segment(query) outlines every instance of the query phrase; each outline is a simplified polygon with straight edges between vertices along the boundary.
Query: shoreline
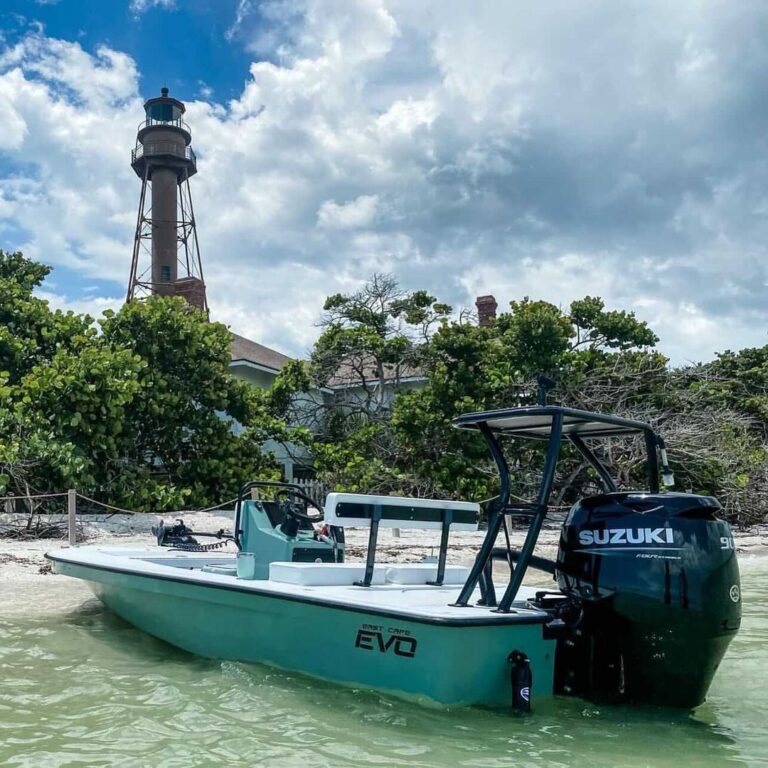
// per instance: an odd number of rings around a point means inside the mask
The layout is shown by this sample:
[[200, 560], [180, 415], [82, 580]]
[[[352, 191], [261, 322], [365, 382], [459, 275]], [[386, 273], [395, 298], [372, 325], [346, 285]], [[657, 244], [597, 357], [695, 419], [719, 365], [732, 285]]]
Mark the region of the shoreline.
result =
[[[5, 598], [0, 604], [0, 616], [66, 612], [79, 609], [85, 601], [95, 599], [84, 582], [54, 574], [44, 556], [47, 551], [67, 547], [66, 539], [39, 539], [23, 540], [0, 537], [0, 584], [4, 586]], [[154, 514], [137, 516], [117, 515], [103, 522], [81, 522], [85, 539], [81, 545], [154, 546], [155, 541], [149, 529], [160, 519]], [[396, 538], [392, 529], [383, 529], [379, 535], [378, 552], [382, 561], [397, 562], [415, 562], [438, 552], [439, 532], [404, 528]], [[768, 554], [768, 525], [759, 525], [743, 531], [734, 530], [734, 538], [741, 565], [765, 558]], [[448, 555], [448, 563], [467, 565], [471, 563], [484, 537], [484, 531], [451, 533]], [[210, 531], [231, 527], [232, 514], [210, 513], [187, 513], [183, 519], [193, 530]], [[364, 560], [368, 536], [367, 529], [349, 529], [345, 532], [347, 539], [347, 557], [351, 562]], [[536, 551], [538, 555], [551, 558], [555, 556], [559, 538], [559, 525], [543, 528]], [[525, 583], [547, 585], [549, 576], [533, 570], [526, 575]], [[525, 536], [525, 529], [515, 529], [509, 532], [513, 547], [520, 548]]]

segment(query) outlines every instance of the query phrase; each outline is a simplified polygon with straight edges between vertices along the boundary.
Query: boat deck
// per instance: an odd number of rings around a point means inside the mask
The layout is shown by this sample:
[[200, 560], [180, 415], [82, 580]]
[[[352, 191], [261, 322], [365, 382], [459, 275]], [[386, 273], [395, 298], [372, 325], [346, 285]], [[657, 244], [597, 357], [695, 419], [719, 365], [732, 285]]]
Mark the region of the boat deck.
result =
[[[235, 591], [245, 592], [375, 614], [439, 623], [469, 625], [481, 624], [542, 623], [549, 617], [545, 612], [529, 607], [526, 603], [538, 589], [522, 587], [510, 613], [497, 613], [491, 608], [475, 605], [480, 598], [479, 590], [474, 595], [468, 607], [458, 607], [451, 605], [457, 598], [461, 588], [460, 584], [439, 586], [384, 583], [363, 587], [352, 584], [326, 585], [308, 585], [269, 580], [245, 580], [229, 574], [201, 570], [205, 566], [235, 565], [235, 555], [223, 555], [112, 547], [87, 546], [50, 552], [47, 557], [55, 563], [68, 564], [94, 570], [92, 581], [100, 581], [99, 572], [109, 572]], [[376, 570], [402, 564], [377, 563]]]

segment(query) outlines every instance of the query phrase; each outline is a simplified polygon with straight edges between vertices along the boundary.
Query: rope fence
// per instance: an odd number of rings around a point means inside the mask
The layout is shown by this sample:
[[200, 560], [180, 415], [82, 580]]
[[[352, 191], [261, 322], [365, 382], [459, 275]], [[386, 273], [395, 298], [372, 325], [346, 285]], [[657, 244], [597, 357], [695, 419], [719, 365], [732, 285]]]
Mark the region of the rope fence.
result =
[[58, 498], [67, 496], [67, 491], [62, 492], [42, 494], [35, 494], [15, 496], [8, 495], [0, 497], [0, 500], [7, 502], [14, 502], [18, 500], [32, 500], [54, 498]]
[[136, 512], [111, 505], [91, 498], [77, 492], [75, 492], [76, 497], [88, 502], [104, 507], [113, 511], [112, 514], [121, 514], [134, 515]]
[[[35, 538], [40, 536], [41, 529], [48, 536], [64, 527], [53, 524], [49, 524], [41, 528], [39, 524], [33, 527], [32, 520], [44, 516], [66, 516], [66, 533], [70, 546], [76, 546], [78, 539], [78, 518], [103, 515], [102, 522], [116, 515], [134, 516], [140, 513], [95, 499], [78, 492], [75, 488], [64, 492], [0, 496], [0, 512], [4, 512], [6, 516], [26, 517], [26, 523], [21, 526], [5, 525], [0, 524], [0, 535], [14, 533], [21, 538]], [[219, 504], [201, 509], [178, 510], [163, 513], [172, 516], [205, 513], [233, 506], [239, 498], [235, 497]], [[66, 509], [44, 509], [44, 503], [48, 500], [66, 498]], [[81, 506], [78, 510], [78, 500], [92, 506], [102, 508], [106, 513], [86, 511]]]
[[222, 509], [231, 505], [233, 505], [238, 501], [239, 497], [234, 497], [234, 498], [226, 502], [221, 503], [221, 504], [198, 510], [194, 510], [193, 512], [198, 513], [203, 513], [213, 511], [218, 509]]
[[[64, 529], [63, 523], [32, 526], [33, 518], [45, 516], [66, 515], [66, 533], [70, 546], [76, 546], [78, 539], [78, 518], [93, 517], [103, 514], [103, 519], [97, 522], [103, 522], [116, 515], [134, 516], [141, 513], [104, 502], [85, 495], [73, 488], [65, 492], [8, 496], [0, 497], [0, 510], [5, 512], [7, 516], [26, 516], [26, 524], [21, 526], [0, 525], [0, 535], [16, 534], [21, 538], [37, 538], [43, 536], [62, 536]], [[212, 512], [221, 509], [233, 507], [238, 500], [237, 496], [222, 503], [201, 509], [191, 509], [171, 511], [163, 513], [171, 517]], [[314, 496], [329, 490], [315, 481], [305, 481], [298, 483]], [[556, 505], [549, 508], [553, 514], [550, 523], [560, 523], [570, 506], [564, 505]], [[42, 510], [42, 502], [66, 498], [66, 509]], [[78, 501], [103, 509], [104, 513], [83, 510], [82, 505], [78, 510]], [[400, 529], [394, 527], [392, 531], [394, 538], [400, 538]], [[481, 505], [493, 501], [496, 497], [482, 500]]]

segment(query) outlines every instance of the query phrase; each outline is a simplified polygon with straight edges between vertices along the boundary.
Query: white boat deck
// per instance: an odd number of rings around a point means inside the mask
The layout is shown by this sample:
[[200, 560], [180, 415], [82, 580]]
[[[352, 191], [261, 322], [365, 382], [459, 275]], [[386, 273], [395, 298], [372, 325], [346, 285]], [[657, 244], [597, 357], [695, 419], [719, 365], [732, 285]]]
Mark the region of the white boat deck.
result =
[[[534, 596], [537, 589], [522, 587], [510, 614], [495, 613], [492, 609], [475, 605], [480, 598], [479, 589], [475, 592], [469, 606], [460, 608], [451, 605], [459, 595], [461, 584], [440, 586], [386, 583], [363, 587], [352, 584], [312, 585], [270, 580], [245, 580], [226, 573], [218, 573], [201, 570], [204, 565], [235, 565], [235, 555], [179, 552], [172, 553], [155, 548], [139, 549], [112, 547], [87, 546], [53, 551], [48, 554], [49, 559], [95, 569], [93, 581], [99, 581], [97, 571], [110, 571], [140, 576], [269, 595], [364, 611], [380, 612], [420, 620], [445, 620], [466, 623], [504, 623], [541, 621], [548, 616], [544, 612], [527, 606], [526, 601]], [[376, 572], [389, 567], [403, 569], [403, 564], [376, 563]]]

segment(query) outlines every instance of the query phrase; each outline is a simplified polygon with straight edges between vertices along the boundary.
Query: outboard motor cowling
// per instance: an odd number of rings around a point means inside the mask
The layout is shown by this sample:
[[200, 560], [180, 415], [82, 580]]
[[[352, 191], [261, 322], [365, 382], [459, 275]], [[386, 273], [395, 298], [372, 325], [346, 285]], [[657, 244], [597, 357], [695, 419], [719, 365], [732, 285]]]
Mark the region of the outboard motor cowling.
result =
[[583, 499], [572, 508], [563, 527], [555, 574], [561, 589], [580, 609], [570, 622], [570, 631], [558, 641], [556, 684], [561, 691], [592, 697], [615, 697], [652, 705], [694, 707], [702, 702], [722, 656], [741, 623], [740, 581], [732, 534], [727, 523], [718, 518], [722, 508], [714, 498], [678, 493], [617, 492]]

